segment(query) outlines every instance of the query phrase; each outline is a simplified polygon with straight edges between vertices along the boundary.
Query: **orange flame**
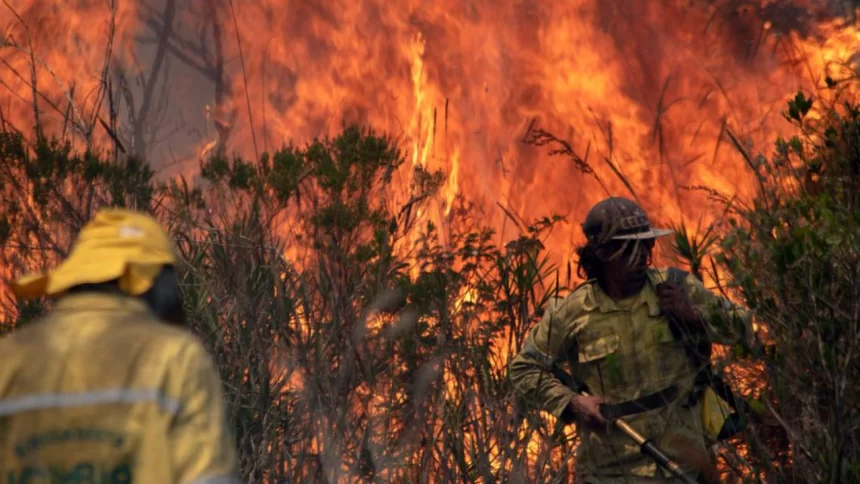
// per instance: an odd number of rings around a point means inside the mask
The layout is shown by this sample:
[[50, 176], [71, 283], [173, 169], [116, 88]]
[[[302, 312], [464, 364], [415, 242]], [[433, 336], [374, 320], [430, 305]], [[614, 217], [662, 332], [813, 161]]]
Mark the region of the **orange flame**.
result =
[[[519, 234], [495, 205], [499, 203], [526, 220], [554, 213], [568, 215], [572, 224], [553, 232], [546, 248], [560, 259], [569, 258], [571, 245], [582, 240], [576, 224], [592, 204], [608, 195], [630, 195], [616, 171], [624, 175], [651, 216], [660, 223], [692, 218], [714, 223], [720, 215], [703, 196], [683, 190], [683, 186], [707, 186], [729, 195], [751, 196], [753, 187], [745, 165], [724, 140], [726, 128], [766, 150], [776, 135], [790, 132], [779, 113], [786, 99], [799, 89], [813, 90], [824, 73], [839, 78], [838, 61], [860, 69], [860, 30], [832, 18], [797, 26], [774, 19], [720, 15], [723, 2], [645, 1], [553, 0], [542, 2], [375, 0], [244, 0], [240, 2], [131, 2], [84, 0], [9, 0], [0, 6], [0, 121], [29, 131], [38, 120], [49, 134], [70, 136], [96, 146], [140, 150], [159, 167], [165, 164], [168, 150], [184, 153], [182, 173], [193, 173], [199, 159], [229, 139], [229, 150], [248, 156], [276, 149], [287, 140], [305, 141], [336, 131], [343, 122], [365, 122], [400, 139], [409, 152], [410, 167], [444, 170], [447, 176], [436, 207], [418, 215], [443, 226], [458, 195], [473, 199], [505, 240]], [[520, 142], [532, 121], [571, 142], [571, 147], [593, 167], [596, 177], [583, 175], [568, 161]], [[443, 377], [450, 398], [460, 398], [461, 390], [447, 370]], [[372, 319], [370, 329], [377, 332], [384, 320]], [[290, 385], [301, 385], [301, 375], [295, 373]], [[457, 304], [469, 302], [474, 295], [466, 293]], [[808, 6], [801, 0], [784, 4]]]
[[[200, 2], [196, 7], [166, 0], [155, 5], [122, 2], [19, 0], [1, 8], [0, 23], [4, 33], [2, 58], [9, 68], [0, 73], [3, 119], [20, 127], [31, 126], [37, 115], [52, 133], [72, 132], [70, 123], [102, 146], [113, 146], [113, 135], [126, 141], [125, 150], [135, 149], [130, 133], [108, 133], [96, 119], [114, 116], [127, 128], [146, 113], [147, 134], [155, 133], [160, 124], [181, 123], [185, 136], [174, 134], [158, 148], [148, 141], [146, 154], [158, 164], [165, 148], [185, 151], [185, 165], [192, 167], [229, 133], [229, 150], [253, 156], [257, 138], [265, 151], [276, 148], [279, 139], [309, 140], [352, 120], [369, 123], [406, 140], [413, 166], [444, 170], [448, 177], [439, 201], [445, 209], [422, 214], [442, 223], [459, 192], [481, 203], [493, 225], [504, 228], [504, 237], [516, 235], [494, 204], [502, 200], [525, 219], [556, 212], [580, 219], [587, 207], [608, 193], [626, 195], [626, 188], [605, 163], [608, 158], [628, 179], [652, 215], [659, 220], [679, 220], [682, 216], [715, 220], [705, 199], [676, 188], [685, 185], [705, 185], [732, 194], [751, 194], [743, 162], [719, 138], [726, 127], [763, 144], [788, 128], [777, 114], [786, 97], [837, 62], [856, 56], [859, 30], [830, 19], [807, 27], [825, 41], [778, 29], [774, 21], [739, 20], [722, 30], [711, 21], [721, 6], [682, 9], [671, 2], [651, 3], [550, 2], [539, 5], [482, 1], [467, 4], [402, 2], [280, 2], [253, 0], [227, 7], [219, 2]], [[601, 183], [582, 175], [564, 161], [523, 146], [519, 141], [532, 119], [565, 139], [594, 166]], [[548, 248], [565, 256], [580, 236], [574, 224], [554, 234]], [[741, 42], [755, 40], [759, 55], [751, 61], [738, 54]], [[172, 36], [162, 36], [164, 24], [170, 23]], [[170, 99], [155, 98], [169, 89]], [[154, 105], [165, 107], [157, 119]], [[803, 58], [800, 68], [788, 63]]]

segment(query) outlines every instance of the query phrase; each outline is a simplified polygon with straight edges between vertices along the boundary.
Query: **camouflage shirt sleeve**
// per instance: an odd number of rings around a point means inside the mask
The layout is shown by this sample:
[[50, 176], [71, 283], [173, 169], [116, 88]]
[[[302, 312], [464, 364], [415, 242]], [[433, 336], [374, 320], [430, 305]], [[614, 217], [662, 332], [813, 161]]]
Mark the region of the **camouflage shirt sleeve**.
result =
[[550, 302], [541, 320], [530, 330], [519, 354], [515, 356], [510, 365], [509, 374], [513, 386], [518, 395], [530, 404], [551, 413], [557, 418], [561, 416], [571, 399], [575, 395], [574, 391], [559, 380], [550, 372], [551, 368], [568, 358], [582, 324], [577, 318], [579, 314], [579, 295], [575, 292], [563, 300], [554, 299]]
[[714, 293], [706, 288], [702, 282], [690, 273], [685, 280], [691, 299], [699, 314], [703, 317], [708, 335], [713, 343], [732, 345], [748, 341], [752, 334], [751, 319], [749, 311], [725, 298]]

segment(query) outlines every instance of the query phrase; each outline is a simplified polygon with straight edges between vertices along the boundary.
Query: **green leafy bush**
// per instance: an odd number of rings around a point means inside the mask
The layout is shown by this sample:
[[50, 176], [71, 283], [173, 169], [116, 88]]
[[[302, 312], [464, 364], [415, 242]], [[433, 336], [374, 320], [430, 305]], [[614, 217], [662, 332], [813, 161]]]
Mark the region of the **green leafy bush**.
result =
[[[4, 205], [5, 234], [18, 242], [33, 237], [57, 242], [58, 249], [49, 256], [4, 245], [4, 265], [14, 273], [53, 264], [65, 254], [72, 236], [100, 205], [124, 204], [155, 213], [174, 235], [182, 261], [183, 285], [191, 326], [216, 356], [223, 377], [244, 477], [250, 482], [300, 482], [351, 477], [417, 482], [430, 475], [450, 481], [541, 481], [562, 478], [571, 470], [572, 441], [559, 448], [546, 421], [518, 414], [507, 379], [505, 357], [519, 347], [537, 309], [543, 306], [555, 268], [549, 264], [540, 240], [561, 218], [544, 218], [525, 228], [520, 237], [499, 248], [494, 231], [477, 223], [464, 202], [454, 211], [443, 243], [438, 227], [418, 213], [426, 211], [443, 179], [442, 174], [404, 166], [406, 158], [389, 138], [352, 126], [332, 139], [316, 140], [303, 147], [288, 146], [253, 163], [218, 153], [201, 166], [201, 180], [193, 187], [183, 180], [160, 184], [133, 162], [88, 155], [77, 157], [59, 143], [29, 151], [20, 136], [7, 138], [2, 146], [10, 167], [3, 175], [20, 183], [20, 209]], [[6, 299], [5, 312], [25, 321], [42, 312]], [[410, 173], [409, 193], [395, 193], [391, 177]], [[90, 182], [90, 190], [55, 193], [52, 187], [77, 186]], [[543, 444], [536, 455], [527, 456], [530, 439]], [[45, 186], [51, 191], [37, 201], [26, 197]], [[69, 211], [58, 219], [46, 218], [57, 206]]]
[[[11, 277], [25, 270], [38, 270], [52, 267], [69, 253], [73, 237], [101, 206], [116, 206], [148, 209], [155, 205], [154, 173], [146, 163], [132, 158], [119, 160], [103, 154], [92, 152], [76, 153], [70, 143], [38, 137], [31, 143], [23, 134], [6, 127], [0, 128], [0, 267], [4, 276]], [[12, 326], [14, 314], [25, 323], [43, 313], [43, 301], [21, 303], [14, 300], [7, 288], [0, 287], [0, 304], [4, 310], [0, 314], [0, 334]]]
[[750, 446], [750, 458], [775, 482], [860, 482], [860, 357], [860, 283], [860, 112], [853, 81], [843, 81], [838, 90], [835, 82], [828, 78], [830, 90], [822, 92], [823, 100], [814, 100], [799, 92], [783, 115], [797, 127], [798, 135], [787, 140], [777, 139], [772, 157], [752, 156], [740, 149], [758, 182], [759, 190], [751, 204], [728, 203], [729, 230], [721, 236], [716, 259], [731, 279], [726, 284], [753, 310], [761, 332], [760, 344], [743, 350], [760, 369], [765, 388], [751, 403], [772, 425], [753, 425], [745, 437]]
[[[556, 482], [571, 478], [576, 437], [537, 415], [521, 413], [506, 378], [507, 358], [518, 350], [549, 296], [564, 288], [540, 241], [563, 219], [551, 216], [524, 225], [517, 240], [500, 241], [463, 199], [451, 213], [445, 232], [425, 217], [444, 175], [408, 165], [395, 142], [370, 130], [350, 126], [336, 136], [278, 150], [254, 162], [218, 153], [201, 165], [201, 179], [193, 186], [184, 180], [158, 183], [145, 163], [96, 153], [75, 154], [67, 143], [42, 141], [30, 146], [19, 132], [0, 133], [0, 239], [0, 264], [8, 276], [53, 265], [67, 253], [74, 234], [103, 205], [124, 205], [155, 213], [177, 240], [190, 325], [216, 356], [224, 382], [244, 479], [250, 482], [299, 482], [348, 478], [423, 483], [427, 476], [453, 482]], [[792, 100], [786, 113], [804, 135], [777, 143], [773, 157], [744, 155], [757, 176], [761, 192], [750, 205], [727, 204], [731, 230], [707, 229], [697, 237], [681, 225], [676, 240], [680, 254], [699, 276], [718, 265], [731, 278], [721, 284], [754, 310], [762, 341], [726, 354], [727, 363], [757, 369], [764, 390], [749, 399], [758, 415], [737, 444], [732, 474], [767, 477], [769, 482], [855, 482], [860, 476], [858, 429], [858, 274], [860, 127], [856, 102], [832, 103], [825, 107], [802, 96]], [[45, 302], [21, 304], [4, 292], [2, 303], [6, 331], [43, 313]], [[393, 176], [409, 175], [408, 192], [394, 192]]]

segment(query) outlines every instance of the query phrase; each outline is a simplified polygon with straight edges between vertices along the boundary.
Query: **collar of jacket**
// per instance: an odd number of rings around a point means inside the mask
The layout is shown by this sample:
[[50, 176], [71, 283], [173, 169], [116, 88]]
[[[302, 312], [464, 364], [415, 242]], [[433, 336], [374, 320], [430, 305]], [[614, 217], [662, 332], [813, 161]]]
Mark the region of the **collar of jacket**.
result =
[[79, 293], [68, 294], [58, 299], [54, 305], [54, 310], [62, 312], [73, 312], [84, 311], [88, 312], [97, 311], [135, 313], [150, 314], [149, 306], [142, 299], [122, 294], [118, 294], [99, 292], [83, 292]]
[[655, 288], [661, 281], [657, 270], [648, 270], [648, 276], [649, 283], [644, 285], [640, 293], [633, 297], [635, 298], [633, 305], [628, 308], [621, 307], [600, 288], [596, 280], [589, 284], [583, 305], [584, 309], [588, 311], [598, 310], [602, 313], [606, 313], [618, 311], [631, 311], [643, 304], [648, 305], [649, 316], [654, 317], [659, 316], [661, 311]]

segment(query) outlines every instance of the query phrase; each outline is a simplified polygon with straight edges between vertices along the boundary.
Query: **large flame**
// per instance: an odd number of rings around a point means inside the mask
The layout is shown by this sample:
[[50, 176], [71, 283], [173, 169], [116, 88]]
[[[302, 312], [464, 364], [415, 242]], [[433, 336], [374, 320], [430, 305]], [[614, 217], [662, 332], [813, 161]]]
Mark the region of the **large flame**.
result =
[[[558, 212], [577, 222], [590, 205], [608, 194], [631, 195], [610, 164], [622, 172], [654, 218], [661, 221], [715, 217], [705, 199], [678, 187], [703, 184], [731, 195], [749, 193], [744, 163], [724, 141], [725, 128], [763, 144], [787, 128], [778, 114], [786, 97], [800, 88], [812, 88], [828, 63], [848, 58], [856, 48], [858, 31], [831, 20], [801, 24], [791, 15], [815, 13], [800, 2], [784, 4], [782, 13], [769, 2], [732, 10], [727, 2], [593, 2], [428, 2], [227, 0], [130, 2], [83, 0], [7, 0], [0, 10], [4, 38], [0, 76], [3, 119], [21, 128], [38, 118], [52, 133], [90, 134], [100, 146], [113, 146], [118, 138], [126, 151], [141, 151], [167, 173], [193, 173], [199, 155], [209, 153], [218, 143], [249, 156], [272, 150], [289, 140], [300, 142], [336, 131], [345, 122], [362, 121], [401, 138], [413, 164], [445, 171], [448, 176], [437, 210], [427, 215], [442, 222], [458, 194], [465, 194], [487, 212], [487, 219], [510, 237], [518, 230], [496, 204], [525, 219]], [[531, 121], [572, 142], [573, 148], [595, 168], [598, 180], [580, 173], [572, 163], [521, 143]], [[554, 233], [549, 249], [565, 257], [580, 237], [575, 224]]]
[[[762, 149], [790, 128], [779, 115], [784, 101], [799, 89], [814, 90], [836, 62], [856, 60], [859, 32], [826, 11], [814, 11], [803, 2], [653, 1], [549, 0], [545, 1], [223, 0], [2, 0], [0, 14], [0, 121], [27, 130], [38, 121], [48, 132], [144, 155], [169, 176], [194, 174], [198, 159], [219, 146], [252, 157], [291, 141], [302, 143], [338, 131], [345, 122], [362, 122], [398, 137], [409, 154], [409, 166], [443, 170], [448, 177], [434, 208], [423, 214], [443, 227], [458, 196], [473, 200], [505, 241], [520, 231], [508, 213], [525, 220], [558, 212], [574, 223], [552, 233], [547, 248], [562, 260], [570, 257], [572, 245], [581, 241], [577, 223], [591, 205], [609, 194], [631, 196], [623, 176], [656, 222], [713, 222], [719, 217], [703, 195], [682, 188], [705, 185], [729, 196], [750, 196], [754, 187], [742, 159], [726, 141], [726, 130]], [[573, 150], [593, 167], [596, 176], [585, 175], [568, 158], [547, 156], [547, 149], [528, 146], [521, 141], [533, 125], [569, 141]], [[449, 394], [461, 392], [444, 373]], [[296, 372], [290, 382], [300, 387], [302, 377]], [[406, 193], [408, 174], [400, 179]]]

